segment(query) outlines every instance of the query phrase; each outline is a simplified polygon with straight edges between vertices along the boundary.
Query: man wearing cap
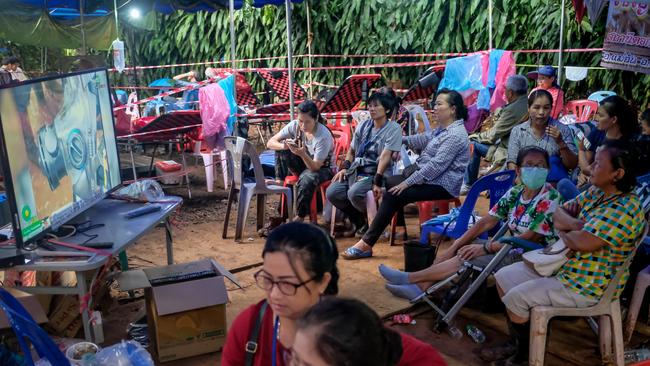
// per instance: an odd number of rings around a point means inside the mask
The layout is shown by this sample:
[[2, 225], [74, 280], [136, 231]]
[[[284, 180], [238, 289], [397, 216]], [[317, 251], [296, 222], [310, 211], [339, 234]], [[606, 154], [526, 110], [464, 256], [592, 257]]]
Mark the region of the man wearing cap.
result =
[[511, 75], [506, 82], [505, 94], [508, 104], [494, 112], [494, 125], [486, 131], [473, 134], [469, 136], [473, 149], [472, 157], [466, 171], [464, 182], [461, 191], [461, 195], [466, 194], [477, 179], [481, 160], [481, 158], [486, 157], [497, 165], [505, 163], [507, 155], [508, 144], [511, 130], [523, 120], [528, 111], [527, 99], [528, 89], [528, 81], [524, 75]]
[[531, 93], [539, 89], [543, 89], [549, 92], [553, 98], [552, 104], [551, 117], [557, 119], [564, 108], [564, 93], [557, 83], [557, 76], [555, 68], [549, 65], [541, 66], [537, 71], [527, 73], [527, 76], [532, 79], [536, 79], [537, 87], [532, 90]]

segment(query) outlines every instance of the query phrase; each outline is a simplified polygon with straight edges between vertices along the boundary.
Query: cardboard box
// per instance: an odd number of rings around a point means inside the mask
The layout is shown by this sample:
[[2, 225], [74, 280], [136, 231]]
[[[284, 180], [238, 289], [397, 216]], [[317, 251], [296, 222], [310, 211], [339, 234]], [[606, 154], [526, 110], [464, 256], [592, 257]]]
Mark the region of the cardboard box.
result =
[[164, 362], [217, 351], [222, 348], [225, 341], [227, 323], [226, 318], [226, 305], [228, 297], [223, 278], [227, 278], [239, 286], [234, 276], [213, 260], [206, 259], [198, 261], [161, 267], [128, 271], [119, 275], [117, 279], [120, 289], [126, 291], [144, 288], [150, 341], [151, 343], [150, 351], [156, 355], [159, 362]]
[[[46, 314], [38, 300], [36, 296], [16, 289], [10, 288], [3, 288], [8, 292], [16, 298], [23, 306], [32, 317], [36, 323], [40, 324], [45, 323], [48, 321]], [[4, 312], [0, 311], [0, 329], [10, 328], [9, 322]]]

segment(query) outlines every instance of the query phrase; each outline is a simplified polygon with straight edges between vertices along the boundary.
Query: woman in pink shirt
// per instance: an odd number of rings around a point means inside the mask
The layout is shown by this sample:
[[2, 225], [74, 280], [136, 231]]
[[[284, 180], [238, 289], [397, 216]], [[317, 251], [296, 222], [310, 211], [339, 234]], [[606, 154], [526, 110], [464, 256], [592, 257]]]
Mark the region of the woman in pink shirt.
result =
[[557, 83], [556, 69], [549, 65], [539, 67], [537, 71], [528, 73], [527, 76], [532, 79], [536, 79], [537, 87], [532, 90], [531, 93], [539, 89], [543, 89], [549, 92], [553, 99], [552, 103], [553, 107], [551, 113], [551, 117], [557, 119], [564, 108], [564, 93]]

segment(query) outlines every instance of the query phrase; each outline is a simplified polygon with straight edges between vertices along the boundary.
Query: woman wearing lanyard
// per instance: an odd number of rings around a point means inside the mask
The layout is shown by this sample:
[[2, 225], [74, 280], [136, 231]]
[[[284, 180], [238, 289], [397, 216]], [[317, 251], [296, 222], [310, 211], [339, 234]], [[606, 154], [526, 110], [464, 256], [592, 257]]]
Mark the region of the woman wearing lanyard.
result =
[[[633, 191], [638, 171], [642, 166], [638, 152], [631, 151], [634, 147], [620, 140], [612, 140], [604, 143], [597, 151], [591, 169], [590, 188], [555, 211], [553, 219], [560, 238], [570, 250], [567, 260], [552, 277], [543, 277], [521, 261], [502, 268], [495, 275], [498, 291], [507, 309], [511, 341], [504, 346], [483, 350], [482, 357], [487, 362], [511, 357], [499, 364], [518, 365], [528, 365], [529, 327], [530, 310], [536, 306], [547, 306], [580, 308], [592, 306], [600, 300], [611, 280], [627, 258], [633, 253], [646, 224], [639, 200]], [[621, 279], [612, 301], [618, 299], [628, 278], [627, 272]]]
[[325, 295], [336, 295], [338, 291], [338, 270], [336, 264], [338, 253], [335, 243], [325, 231], [315, 226], [298, 222], [281, 225], [269, 234], [263, 250], [263, 267], [254, 276], [257, 285], [266, 292], [266, 299], [247, 308], [238, 315], [229, 329], [220, 364], [226, 366], [284, 366], [285, 353], [293, 346], [297, 319]]
[[375, 92], [368, 100], [368, 108], [371, 118], [359, 126], [355, 131], [350, 148], [340, 170], [332, 179], [332, 183], [328, 188], [326, 194], [328, 200], [337, 208], [346, 214], [352, 223], [352, 229], [345, 233], [344, 236], [362, 235], [367, 228], [365, 194], [372, 189], [377, 194], [381, 192], [381, 188], [373, 185], [373, 177], [377, 174], [381, 175], [391, 170], [391, 153], [400, 151], [402, 134], [400, 126], [395, 122], [389, 119], [396, 105], [396, 100], [392, 95], [386, 92]]
[[[505, 222], [514, 236], [527, 240], [547, 244], [557, 241], [553, 228], [552, 215], [556, 207], [561, 203], [559, 193], [549, 184], [544, 182], [548, 173], [549, 159], [547, 152], [537, 147], [530, 147], [521, 150], [517, 159], [516, 173], [523, 183], [512, 187], [489, 212], [487, 216], [483, 217], [462, 236], [454, 242], [448, 250], [437, 258], [436, 263], [421, 271], [408, 273], [393, 269], [383, 264], [379, 266], [380, 273], [387, 280], [386, 288], [396, 296], [410, 299], [415, 297], [434, 283], [448, 277], [457, 271], [466, 260], [480, 267], [487, 265], [502, 246], [498, 241], [488, 242], [484, 244], [472, 244], [472, 242], [482, 234], [494, 228], [501, 222]], [[521, 260], [521, 254], [513, 249], [499, 264], [497, 269]]]
[[[463, 123], [467, 116], [467, 110], [459, 93], [443, 88], [435, 98], [434, 117], [438, 123], [438, 129], [418, 135], [402, 137], [402, 142], [411, 148], [421, 152], [417, 161], [404, 169], [402, 175], [388, 178], [386, 184], [387, 189], [377, 213], [368, 230], [359, 242], [342, 253], [343, 259], [358, 259], [372, 256], [372, 247], [377, 241], [395, 213], [398, 213], [398, 225], [404, 228], [403, 208], [406, 204], [419, 201], [443, 199], [450, 199], [459, 195], [465, 171], [469, 161], [469, 139]], [[379, 169], [373, 179], [373, 184], [377, 191], [376, 195], [381, 193], [380, 187], [384, 185], [385, 178]]]
[[573, 142], [571, 130], [550, 116], [553, 100], [551, 95], [548, 91], [539, 89], [529, 94], [528, 103], [529, 120], [520, 124], [512, 129], [508, 146], [507, 163], [509, 169], [514, 169], [518, 152], [525, 147], [532, 146], [537, 146], [547, 151], [550, 157], [549, 173], [547, 181], [554, 183], [568, 176], [568, 170], [574, 169], [578, 163], [577, 148]]

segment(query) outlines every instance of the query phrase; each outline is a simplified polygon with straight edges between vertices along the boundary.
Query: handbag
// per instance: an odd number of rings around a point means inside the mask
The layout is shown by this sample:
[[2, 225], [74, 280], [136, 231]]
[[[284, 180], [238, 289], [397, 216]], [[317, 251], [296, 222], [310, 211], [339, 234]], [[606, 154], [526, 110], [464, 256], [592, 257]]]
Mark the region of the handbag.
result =
[[548, 277], [552, 275], [567, 261], [571, 251], [564, 243], [562, 239], [560, 239], [553, 244], [544, 248], [531, 251], [524, 253], [522, 257], [524, 262], [527, 265], [541, 276]]

